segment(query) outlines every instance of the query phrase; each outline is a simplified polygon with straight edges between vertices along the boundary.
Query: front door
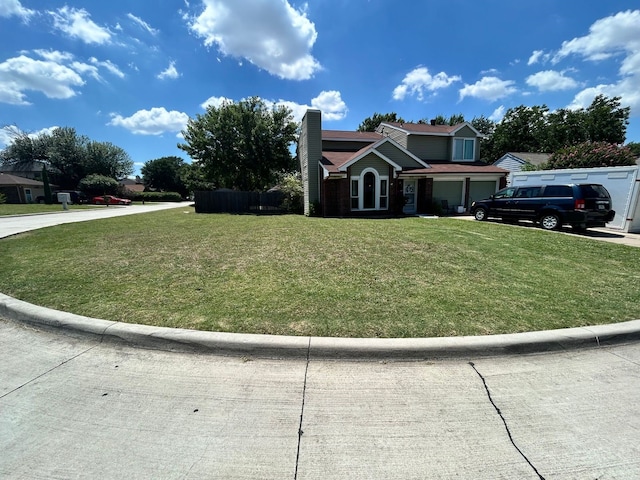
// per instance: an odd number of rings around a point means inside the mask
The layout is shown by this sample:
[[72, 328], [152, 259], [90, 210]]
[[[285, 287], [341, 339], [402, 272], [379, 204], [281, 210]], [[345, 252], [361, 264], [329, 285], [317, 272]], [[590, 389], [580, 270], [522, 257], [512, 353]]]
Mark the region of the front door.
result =
[[411, 214], [416, 213], [416, 180], [404, 180], [404, 190], [403, 194], [405, 202], [403, 209], [403, 213], [407, 214]]

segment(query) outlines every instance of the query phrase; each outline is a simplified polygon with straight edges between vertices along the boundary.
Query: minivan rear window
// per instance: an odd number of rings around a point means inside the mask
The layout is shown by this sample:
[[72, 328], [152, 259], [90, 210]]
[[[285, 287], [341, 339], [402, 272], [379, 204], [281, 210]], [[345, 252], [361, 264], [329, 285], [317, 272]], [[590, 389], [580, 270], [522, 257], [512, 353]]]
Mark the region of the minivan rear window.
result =
[[610, 196], [607, 190], [602, 185], [594, 184], [587, 184], [583, 185], [579, 185], [583, 198], [609, 198]]
[[546, 185], [544, 192], [544, 196], [549, 197], [572, 197], [573, 195], [572, 189], [570, 186], [562, 185]]

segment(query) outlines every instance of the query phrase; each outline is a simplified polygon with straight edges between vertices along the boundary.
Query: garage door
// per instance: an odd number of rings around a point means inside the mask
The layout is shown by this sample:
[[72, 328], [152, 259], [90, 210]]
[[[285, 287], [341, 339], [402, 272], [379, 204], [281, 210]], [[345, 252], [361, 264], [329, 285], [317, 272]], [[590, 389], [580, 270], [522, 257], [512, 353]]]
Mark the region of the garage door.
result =
[[497, 191], [497, 181], [470, 181], [469, 198], [469, 207], [473, 201], [485, 199]]
[[452, 208], [462, 204], [463, 188], [463, 181], [434, 181], [433, 188], [433, 199], [436, 204], [441, 204], [441, 200], [447, 200], [449, 207]]

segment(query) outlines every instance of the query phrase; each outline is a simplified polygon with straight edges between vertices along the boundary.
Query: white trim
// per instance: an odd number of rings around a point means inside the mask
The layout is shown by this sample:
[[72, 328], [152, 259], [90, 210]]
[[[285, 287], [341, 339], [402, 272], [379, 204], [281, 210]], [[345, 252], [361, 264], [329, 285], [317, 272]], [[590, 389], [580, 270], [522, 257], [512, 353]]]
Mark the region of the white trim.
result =
[[[418, 132], [412, 131], [384, 122], [379, 125], [384, 125], [388, 127], [402, 132], [408, 135], [433, 136], [443, 136], [450, 137], [455, 136], [458, 131], [465, 127], [469, 127], [476, 134], [476, 138], [479, 137], [483, 137], [483, 135], [468, 122], [464, 122], [458, 125], [458, 127], [450, 132], [446, 133], [426, 132]], [[470, 137], [460, 137], [463, 138], [472, 138]], [[445, 126], [444, 124], [439, 126]]]
[[[466, 162], [475, 162], [476, 155], [477, 151], [477, 145], [476, 138], [470, 137], [454, 137], [451, 152], [451, 162], [463, 163]], [[473, 155], [471, 159], [464, 159], [464, 143], [467, 141], [473, 141]], [[463, 143], [463, 158], [459, 159], [454, 158], [456, 147], [456, 141], [461, 140]]]
[[[376, 169], [369, 167], [361, 172], [359, 176], [351, 176], [349, 184], [350, 202], [350, 207], [352, 211], [372, 211], [383, 210], [385, 211], [389, 209], [390, 185], [388, 175], [380, 175]], [[367, 173], [373, 173], [375, 180], [375, 208], [364, 208], [364, 178]], [[354, 198], [351, 194], [352, 183], [354, 180], [358, 180], [358, 209], [351, 208], [351, 199]], [[387, 181], [387, 205], [384, 209], [380, 207], [381, 189], [381, 181]]]

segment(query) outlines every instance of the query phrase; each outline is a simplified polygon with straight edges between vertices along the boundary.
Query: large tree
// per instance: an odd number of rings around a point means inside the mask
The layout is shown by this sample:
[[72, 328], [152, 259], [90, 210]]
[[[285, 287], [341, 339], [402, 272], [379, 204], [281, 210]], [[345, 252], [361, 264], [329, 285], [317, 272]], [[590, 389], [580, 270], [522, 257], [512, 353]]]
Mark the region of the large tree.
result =
[[186, 164], [182, 158], [175, 156], [169, 156], [147, 161], [141, 169], [144, 185], [152, 189], [169, 192], [177, 192], [184, 196], [188, 193], [182, 175]]
[[403, 123], [406, 121], [400, 117], [394, 112], [382, 114], [376, 112], [370, 117], [368, 117], [358, 126], [357, 131], [362, 132], [374, 132], [377, 128], [382, 122], [399, 123]]
[[196, 164], [203, 167], [206, 178], [218, 188], [232, 188], [249, 191], [265, 189], [275, 184], [280, 173], [296, 169], [296, 163], [289, 150], [290, 145], [295, 141], [297, 126], [293, 119], [291, 110], [283, 106], [268, 107], [265, 102], [256, 96], [236, 103], [225, 103], [218, 107], [209, 106], [204, 114], [190, 119], [183, 134], [186, 143], [178, 144], [178, 148], [184, 150]]
[[117, 181], [133, 173], [133, 163], [126, 152], [122, 149], [110, 143], [96, 142], [83, 135], [78, 135], [75, 129], [70, 127], [55, 128], [51, 133], [43, 133], [32, 135], [25, 133], [14, 127], [5, 127], [5, 131], [9, 131], [11, 140], [10, 144], [0, 152], [0, 163], [7, 165], [12, 165], [18, 168], [31, 166], [32, 162], [39, 161], [46, 166], [54, 183], [65, 189], [75, 189], [82, 178], [94, 174], [109, 176]]
[[523, 105], [509, 109], [502, 120], [496, 127], [483, 155], [493, 162], [509, 151], [524, 152], [552, 153], [562, 148], [587, 142], [605, 142], [610, 144], [619, 145], [624, 144], [630, 111], [629, 107], [621, 107], [620, 97], [609, 98], [603, 95], [597, 95], [587, 109], [560, 109], [550, 113], [546, 105], [529, 107]]

